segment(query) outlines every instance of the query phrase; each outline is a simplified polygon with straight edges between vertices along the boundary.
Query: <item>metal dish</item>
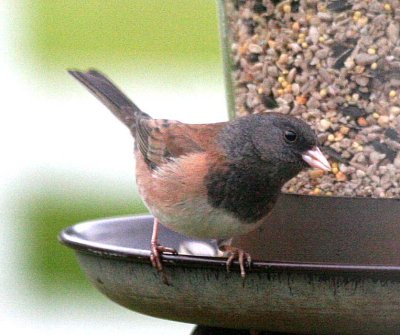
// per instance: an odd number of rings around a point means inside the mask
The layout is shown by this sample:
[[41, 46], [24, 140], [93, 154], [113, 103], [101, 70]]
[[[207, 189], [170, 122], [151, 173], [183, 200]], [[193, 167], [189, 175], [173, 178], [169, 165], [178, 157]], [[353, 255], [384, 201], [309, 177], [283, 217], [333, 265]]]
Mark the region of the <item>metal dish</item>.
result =
[[[112, 300], [132, 310], [160, 318], [218, 327], [265, 330], [309, 334], [392, 334], [400, 333], [400, 208], [398, 200], [355, 199], [317, 197], [311, 200], [308, 196], [282, 195], [267, 224], [263, 229], [234, 242], [247, 247], [256, 259], [244, 283], [235, 266], [230, 274], [226, 272], [224, 258], [187, 255], [165, 255], [164, 260], [171, 286], [163, 285], [156, 271], [151, 267], [148, 250], [152, 225], [152, 216], [127, 217], [85, 222], [66, 229], [60, 235], [61, 242], [75, 250], [80, 264], [93, 285]], [[216, 252], [215, 244], [209, 241], [195, 241], [163, 228], [160, 233], [160, 240], [163, 244], [182, 250], [211, 254]]]

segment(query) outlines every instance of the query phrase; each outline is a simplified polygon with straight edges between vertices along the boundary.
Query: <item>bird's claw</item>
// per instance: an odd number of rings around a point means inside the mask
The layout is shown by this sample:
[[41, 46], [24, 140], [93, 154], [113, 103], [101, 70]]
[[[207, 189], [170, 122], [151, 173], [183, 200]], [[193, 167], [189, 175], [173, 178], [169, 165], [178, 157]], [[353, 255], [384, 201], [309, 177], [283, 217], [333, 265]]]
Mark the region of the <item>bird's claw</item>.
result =
[[227, 257], [226, 266], [227, 272], [230, 272], [230, 268], [232, 264], [232, 262], [236, 259], [238, 260], [240, 268], [241, 277], [244, 278], [246, 277], [245, 264], [246, 262], [249, 269], [251, 269], [251, 261], [252, 263], [251, 255], [248, 253], [239, 248], [228, 246], [225, 249], [228, 259]]
[[159, 245], [155, 243], [153, 243], [152, 245], [151, 243], [151, 248], [150, 259], [153, 267], [162, 275], [162, 279], [165, 284], [169, 286], [169, 283], [162, 264], [162, 260], [161, 258], [163, 253], [178, 254], [178, 253], [175, 249]]

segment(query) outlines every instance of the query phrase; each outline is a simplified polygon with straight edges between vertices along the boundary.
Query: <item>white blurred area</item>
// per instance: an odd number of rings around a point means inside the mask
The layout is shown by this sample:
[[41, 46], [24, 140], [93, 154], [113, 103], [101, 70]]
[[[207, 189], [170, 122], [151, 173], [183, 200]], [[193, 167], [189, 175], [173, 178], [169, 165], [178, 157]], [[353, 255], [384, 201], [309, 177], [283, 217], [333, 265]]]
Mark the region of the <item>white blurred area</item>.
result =
[[[0, 231], [0, 329], [6, 333], [22, 331], [28, 334], [107, 334], [114, 332], [121, 334], [189, 334], [193, 326], [146, 317], [126, 310], [109, 301], [98, 293], [100, 301], [93, 307], [87, 300], [76, 297], [71, 291], [68, 300], [56, 297], [49, 303], [35, 297], [24, 275], [24, 270], [17, 262], [19, 233], [13, 223], [12, 211], [8, 206], [14, 194], [16, 185], [33, 171], [48, 170], [63, 171], [93, 180], [102, 180], [128, 187], [134, 187], [133, 159], [131, 155], [133, 144], [130, 134], [124, 126], [81, 86], [60, 69], [59, 85], [53, 89], [46, 86], [47, 69], [32, 69], [16, 43], [19, 32], [18, 1], [2, 0], [0, 4], [0, 136], [1, 150], [0, 177]], [[194, 69], [185, 75], [185, 80], [171, 85], [168, 80], [174, 73], [159, 76], [152, 67], [147, 73], [142, 69], [139, 78], [112, 73], [107, 73], [143, 110], [154, 117], [171, 118], [193, 123], [224, 121], [227, 117], [222, 74], [211, 74], [203, 69]]]

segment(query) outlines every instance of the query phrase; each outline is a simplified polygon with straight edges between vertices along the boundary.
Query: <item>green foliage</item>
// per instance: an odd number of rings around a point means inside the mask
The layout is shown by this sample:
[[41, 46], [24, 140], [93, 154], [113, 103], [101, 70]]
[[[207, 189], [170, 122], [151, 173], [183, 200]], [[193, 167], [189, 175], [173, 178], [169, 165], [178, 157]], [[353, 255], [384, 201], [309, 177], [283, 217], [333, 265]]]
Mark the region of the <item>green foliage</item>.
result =
[[187, 62], [217, 62], [219, 58], [218, 30], [215, 0], [121, 0], [113, 1], [91, 0], [80, 1], [76, 0], [69, 1], [59, 0], [41, 0], [31, 2], [25, 15], [27, 17], [29, 40], [32, 54], [46, 66], [64, 64], [68, 66], [72, 64], [79, 65], [89, 59], [98, 59], [109, 62], [163, 62], [167, 61], [174, 63]]
[[23, 237], [18, 242], [22, 251], [21, 261], [30, 277], [27, 279], [39, 295], [51, 295], [57, 293], [64, 293], [72, 287], [86, 289], [90, 285], [81, 272], [73, 251], [61, 245], [57, 239], [59, 232], [64, 228], [82, 221], [113, 216], [129, 215], [148, 212], [134, 191], [133, 182], [129, 190], [108, 182], [99, 181], [95, 185], [83, 176], [65, 175], [55, 175], [53, 172], [34, 176], [29, 182], [23, 184], [19, 194], [15, 209], [20, 219], [18, 228]]

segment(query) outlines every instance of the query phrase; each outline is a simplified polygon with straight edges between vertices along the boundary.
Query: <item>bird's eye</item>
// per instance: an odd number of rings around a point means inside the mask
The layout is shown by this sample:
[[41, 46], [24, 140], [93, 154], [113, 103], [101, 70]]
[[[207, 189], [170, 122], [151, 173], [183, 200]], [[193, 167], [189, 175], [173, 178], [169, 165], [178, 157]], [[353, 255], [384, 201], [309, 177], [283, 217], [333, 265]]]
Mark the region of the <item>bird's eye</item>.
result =
[[287, 130], [286, 132], [285, 130], [284, 136], [286, 141], [290, 143], [291, 143], [295, 142], [297, 138], [297, 134], [293, 131], [291, 130]]

